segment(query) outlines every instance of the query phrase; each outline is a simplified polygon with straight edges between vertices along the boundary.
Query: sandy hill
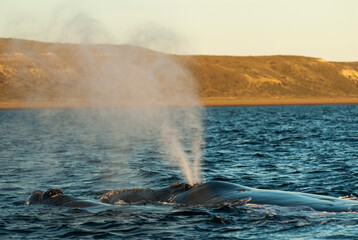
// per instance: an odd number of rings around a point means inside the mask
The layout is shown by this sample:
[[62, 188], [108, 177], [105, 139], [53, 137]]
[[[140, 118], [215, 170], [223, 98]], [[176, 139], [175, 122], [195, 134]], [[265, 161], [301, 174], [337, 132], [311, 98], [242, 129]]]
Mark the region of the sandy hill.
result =
[[[96, 79], [117, 77], [118, 73], [126, 72], [122, 77], [138, 74], [138, 69], [144, 69], [160, 58], [175, 62], [185, 69], [189, 71], [196, 83], [200, 97], [205, 105], [307, 104], [324, 103], [358, 103], [358, 62], [330, 62], [317, 58], [293, 56], [234, 57], [230, 56], [184, 56], [170, 55], [128, 45], [89, 45], [46, 43], [15, 39], [0, 39], [0, 108], [22, 107], [71, 106], [72, 101], [85, 102], [100, 84], [95, 86], [88, 82], [88, 78]], [[164, 72], [178, 71], [171, 66], [163, 65], [159, 69]], [[112, 85], [104, 90], [102, 94], [114, 89]], [[171, 76], [164, 73], [160, 76]], [[140, 65], [142, 68], [133, 68]], [[133, 84], [133, 87], [141, 87]]]

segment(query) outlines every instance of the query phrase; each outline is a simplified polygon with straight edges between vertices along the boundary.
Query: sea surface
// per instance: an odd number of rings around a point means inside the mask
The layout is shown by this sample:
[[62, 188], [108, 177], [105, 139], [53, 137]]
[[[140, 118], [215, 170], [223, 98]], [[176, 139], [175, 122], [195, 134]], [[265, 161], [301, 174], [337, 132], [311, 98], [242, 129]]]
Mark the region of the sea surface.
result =
[[[102, 239], [315, 239], [358, 239], [358, 213], [331, 213], [314, 211], [304, 208], [289, 208], [266, 205], [260, 206], [184, 207], [159, 204], [125, 205], [101, 205], [97, 199], [100, 192], [121, 188], [160, 188], [185, 179], [179, 169], [170, 161], [165, 161], [165, 154], [156, 138], [161, 138], [156, 132], [145, 132], [143, 121], [136, 131], [135, 124], [126, 122], [126, 112], [118, 109], [100, 113], [90, 109], [60, 109], [54, 110], [0, 110], [0, 239], [55, 239], [59, 238]], [[234, 107], [205, 108], [202, 115], [203, 132], [202, 157], [202, 174], [205, 181], [220, 180], [257, 188], [312, 193], [354, 199], [358, 194], [358, 105], [353, 105], [312, 106]], [[24, 204], [31, 192], [38, 189], [45, 190], [49, 188], [60, 188], [66, 194], [80, 199], [96, 202], [99, 206], [86, 209]]]

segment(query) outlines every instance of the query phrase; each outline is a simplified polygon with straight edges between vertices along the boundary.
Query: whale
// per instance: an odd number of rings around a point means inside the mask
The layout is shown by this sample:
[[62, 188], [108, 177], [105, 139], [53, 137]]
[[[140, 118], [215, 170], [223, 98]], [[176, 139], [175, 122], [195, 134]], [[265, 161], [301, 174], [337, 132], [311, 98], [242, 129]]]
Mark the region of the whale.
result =
[[236, 184], [218, 181], [212, 181], [195, 186], [190, 189], [189, 190], [178, 195], [171, 201], [174, 203], [189, 205], [209, 205], [213, 203], [228, 203], [238, 201], [246, 202], [250, 204], [265, 205], [273, 205], [287, 207], [307, 207], [317, 211], [334, 212], [358, 212], [358, 201], [314, 194], [287, 191], [271, 190], [257, 189]]
[[140, 204], [153, 203], [168, 204], [182, 206], [200, 206], [209, 207], [232, 206], [237, 206], [254, 204], [259, 205], [272, 205], [286, 207], [295, 207], [318, 211], [331, 212], [358, 212], [358, 201], [314, 194], [297, 192], [273, 190], [259, 189], [222, 181], [212, 181], [204, 183], [191, 185], [184, 183], [175, 183], [167, 187], [157, 189], [145, 188], [120, 189], [105, 191], [97, 198], [101, 203], [97, 203], [75, 199], [66, 195], [60, 189], [50, 189], [45, 192], [38, 190], [33, 192], [26, 202], [26, 204], [38, 204], [40, 203], [48, 205], [68, 207], [89, 207], [98, 204], [112, 204], [116, 205], [129, 204]]
[[86, 201], [74, 198], [63, 193], [63, 191], [59, 189], [51, 189], [51, 188], [46, 191], [37, 190], [33, 191], [26, 201], [24, 205], [41, 204], [64, 207], [91, 207], [97, 205], [101, 203], [108, 204], [130, 204], [153, 203], [160, 202], [158, 203], [170, 202], [173, 197], [188, 190], [194, 186], [183, 183], [175, 183], [167, 187], [159, 189], [152, 189], [148, 188], [144, 189], [139, 188], [125, 189], [120, 189], [108, 191], [103, 191], [98, 195], [102, 195], [97, 199], [101, 200], [100, 203], [91, 201]]
[[114, 190], [106, 192], [100, 199], [103, 202], [113, 204], [134, 204], [150, 202], [158, 202], [190, 206], [222, 206], [226, 205], [233, 206], [237, 206], [249, 204], [264, 205], [273, 205], [285, 207], [296, 207], [309, 209], [317, 211], [334, 212], [358, 212], [358, 201], [314, 194], [296, 192], [273, 190], [269, 190], [253, 188], [237, 184], [220, 181], [212, 181], [206, 183], [191, 185], [180, 183], [174, 184], [167, 188], [157, 190], [149, 189], [130, 189]]

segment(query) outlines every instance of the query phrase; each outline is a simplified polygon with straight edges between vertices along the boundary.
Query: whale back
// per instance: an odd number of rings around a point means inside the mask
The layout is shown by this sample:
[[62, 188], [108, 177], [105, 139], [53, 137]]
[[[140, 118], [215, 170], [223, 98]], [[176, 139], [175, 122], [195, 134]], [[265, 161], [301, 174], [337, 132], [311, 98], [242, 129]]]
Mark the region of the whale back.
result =
[[152, 202], [150, 203], [161, 202], [169, 202], [179, 194], [186, 191], [192, 187], [189, 184], [181, 183], [175, 183], [167, 187], [155, 190], [149, 188], [143, 189], [139, 188], [125, 189], [120, 189], [109, 191], [104, 194], [99, 198], [102, 202], [112, 204], [138, 204]]
[[247, 196], [239, 195], [240, 192], [250, 191], [249, 188], [240, 185], [216, 181], [205, 183], [195, 186], [189, 190], [179, 195], [171, 202], [186, 205], [203, 205], [208, 206], [231, 205], [243, 205], [252, 199]]

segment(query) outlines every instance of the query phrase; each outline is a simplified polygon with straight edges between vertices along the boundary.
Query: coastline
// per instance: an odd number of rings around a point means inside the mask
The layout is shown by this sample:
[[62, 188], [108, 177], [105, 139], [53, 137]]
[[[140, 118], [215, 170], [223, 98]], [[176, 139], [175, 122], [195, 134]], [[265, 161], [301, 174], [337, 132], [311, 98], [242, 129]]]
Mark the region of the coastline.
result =
[[230, 106], [274, 106], [295, 105], [353, 105], [358, 104], [358, 97], [354, 98], [294, 98], [267, 98], [247, 99], [231, 98], [220, 97], [216, 98], [202, 98], [202, 102], [205, 107], [216, 107], [223, 106], [221, 107]]
[[[0, 109], [32, 109], [91, 108], [119, 108], [135, 106], [139, 107], [152, 106], [202, 106], [206, 107], [245, 106], [315, 105], [336, 104], [358, 104], [358, 62], [329, 62], [319, 58], [300, 56], [221, 56], [191, 55], [184, 56], [164, 54], [146, 49], [127, 45], [88, 45], [93, 51], [90, 62], [82, 60], [90, 56], [84, 55], [79, 44], [66, 45], [54, 43], [46, 43], [17, 39], [0, 39]], [[145, 97], [162, 90], [157, 89], [157, 81], [153, 81], [150, 77], [132, 72], [127, 72], [125, 67], [107, 65], [127, 59], [132, 60], [123, 64], [133, 64], [135, 71], [146, 72], [152, 61], [164, 58], [165, 62], [170, 59], [169, 65], [189, 75], [197, 95], [188, 97], [184, 94], [176, 94], [187, 89], [173, 81], [165, 83], [162, 87], [168, 95], [164, 98], [152, 99]], [[165, 67], [149, 70], [160, 79], [171, 75]], [[130, 79], [137, 83], [124, 82], [123, 88], [118, 85], [117, 76], [121, 78], [124, 73], [131, 75]], [[141, 81], [146, 82], [144, 86], [139, 86]], [[32, 54], [30, 59], [26, 53]], [[119, 92], [124, 95], [119, 97]], [[171, 93], [176, 96], [171, 98]]]
[[[358, 98], [268, 98], [246, 99], [242, 99], [231, 97], [217, 97], [215, 98], [201, 98], [202, 106], [207, 107], [218, 107], [241, 106], [274, 106], [297, 105], [354, 105], [358, 104]], [[125, 105], [105, 105], [93, 104], [89, 101], [75, 99], [77, 100], [71, 100], [39, 101], [0, 101], [0, 110], [32, 109], [70, 109], [93, 108], [98, 108], [125, 107], [129, 107]]]

